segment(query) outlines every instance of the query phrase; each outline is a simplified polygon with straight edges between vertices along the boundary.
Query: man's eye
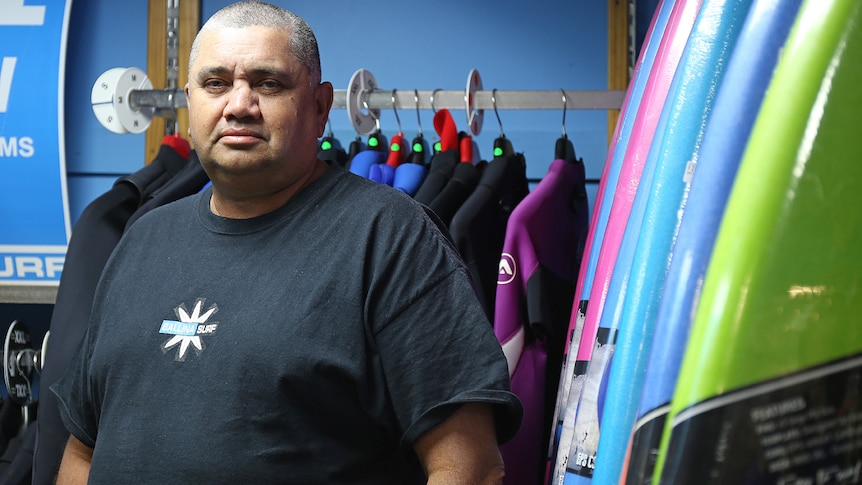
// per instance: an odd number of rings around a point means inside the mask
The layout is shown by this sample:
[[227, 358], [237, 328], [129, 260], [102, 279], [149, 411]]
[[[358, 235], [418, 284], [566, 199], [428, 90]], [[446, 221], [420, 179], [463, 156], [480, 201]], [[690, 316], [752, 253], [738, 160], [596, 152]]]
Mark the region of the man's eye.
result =
[[266, 80], [260, 82], [257, 84], [258, 88], [264, 92], [273, 93], [271, 92], [276, 92], [282, 89], [282, 84], [277, 81], [273, 80]]
[[206, 81], [202, 84], [204, 88], [211, 91], [216, 91], [225, 89], [229, 85], [222, 80], [218, 79], [211, 79]]

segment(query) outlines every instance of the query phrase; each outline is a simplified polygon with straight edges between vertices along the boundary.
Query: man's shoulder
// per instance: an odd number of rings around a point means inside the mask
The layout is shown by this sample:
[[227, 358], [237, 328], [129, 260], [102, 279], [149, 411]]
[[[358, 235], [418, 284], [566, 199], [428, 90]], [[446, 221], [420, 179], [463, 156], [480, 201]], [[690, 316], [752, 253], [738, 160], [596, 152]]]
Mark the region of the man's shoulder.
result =
[[188, 215], [193, 213], [199, 201], [202, 194], [198, 192], [150, 209], [139, 217], [132, 225], [127, 228], [127, 232], [146, 228], [150, 228], [164, 224], [168, 224], [179, 219], [184, 215]]
[[422, 206], [407, 194], [388, 185], [376, 182], [364, 177], [345, 171], [340, 177], [339, 185], [343, 195], [341, 200], [345, 205], [360, 206], [367, 209], [377, 208], [384, 209], [402, 210], [412, 213], [422, 212]]

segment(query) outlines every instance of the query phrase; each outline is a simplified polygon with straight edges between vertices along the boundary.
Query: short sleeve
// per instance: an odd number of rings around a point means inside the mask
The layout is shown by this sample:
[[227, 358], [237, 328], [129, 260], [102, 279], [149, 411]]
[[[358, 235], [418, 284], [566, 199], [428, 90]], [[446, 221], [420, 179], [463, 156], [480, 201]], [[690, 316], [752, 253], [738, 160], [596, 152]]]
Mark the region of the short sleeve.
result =
[[387, 383], [396, 414], [404, 431], [401, 440], [403, 446], [412, 445], [418, 438], [452, 414], [461, 403], [477, 402], [493, 404], [498, 442], [502, 443], [512, 438], [519, 428], [523, 413], [520, 401], [510, 390], [508, 368], [502, 350], [480, 305], [464, 268], [459, 266], [428, 288], [423, 288], [420, 295], [403, 308], [376, 336]]
[[90, 375], [88, 371], [93, 329], [91, 326], [85, 334], [79, 350], [70, 362], [62, 378], [49, 388], [57, 397], [60, 417], [64, 425], [71, 434], [84, 444], [90, 447], [95, 447], [98, 430], [97, 408], [93, 398]]

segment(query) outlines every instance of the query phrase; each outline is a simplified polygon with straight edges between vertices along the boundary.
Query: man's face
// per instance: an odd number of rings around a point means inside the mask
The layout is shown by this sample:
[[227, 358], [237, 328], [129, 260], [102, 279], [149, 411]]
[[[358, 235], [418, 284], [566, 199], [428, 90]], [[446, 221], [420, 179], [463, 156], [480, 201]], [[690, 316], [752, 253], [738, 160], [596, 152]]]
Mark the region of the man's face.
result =
[[259, 26], [243, 28], [227, 28], [210, 30], [201, 34], [198, 56], [190, 70], [189, 83], [186, 90], [189, 109], [190, 133], [197, 153], [205, 169], [215, 184], [221, 183], [222, 189], [252, 195], [270, 193], [292, 183], [313, 167], [316, 160], [317, 140], [323, 133], [328, 112], [330, 91], [310, 85], [308, 71], [291, 55], [288, 32]]

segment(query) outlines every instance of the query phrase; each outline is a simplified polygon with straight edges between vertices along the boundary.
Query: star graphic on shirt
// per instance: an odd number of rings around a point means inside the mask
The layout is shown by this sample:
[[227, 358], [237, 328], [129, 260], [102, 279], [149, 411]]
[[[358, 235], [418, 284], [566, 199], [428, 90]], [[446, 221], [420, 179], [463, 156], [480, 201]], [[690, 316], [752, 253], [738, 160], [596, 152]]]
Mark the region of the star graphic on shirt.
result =
[[217, 310], [217, 306], [213, 305], [202, 314], [204, 299], [198, 299], [190, 315], [183, 304], [175, 308], [175, 313], [180, 321], [163, 320], [160, 332], [174, 335], [162, 345], [162, 351], [166, 352], [179, 344], [176, 360], [181, 362], [185, 360], [187, 351], [192, 345], [199, 356], [203, 349], [202, 335], [212, 335], [217, 327], [217, 323], [206, 324], [208, 320]]

